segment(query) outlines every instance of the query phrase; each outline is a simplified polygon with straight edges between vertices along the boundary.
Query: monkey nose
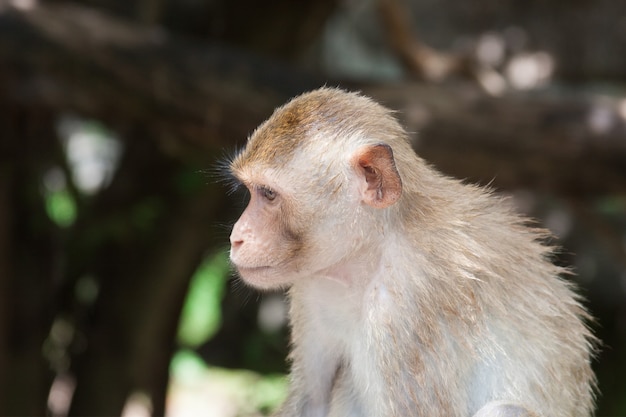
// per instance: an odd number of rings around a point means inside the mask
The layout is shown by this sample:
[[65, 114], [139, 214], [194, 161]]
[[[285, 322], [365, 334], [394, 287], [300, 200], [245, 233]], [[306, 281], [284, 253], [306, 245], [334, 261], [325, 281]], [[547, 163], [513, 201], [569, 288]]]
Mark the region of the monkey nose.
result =
[[232, 234], [231, 232], [230, 239], [231, 246], [234, 250], [235, 249], [239, 247], [243, 244], [244, 241], [243, 238], [235, 234], [234, 230]]
[[243, 245], [246, 240], [250, 237], [250, 230], [248, 222], [241, 218], [234, 225], [230, 235], [230, 241], [232, 249], [237, 249]]

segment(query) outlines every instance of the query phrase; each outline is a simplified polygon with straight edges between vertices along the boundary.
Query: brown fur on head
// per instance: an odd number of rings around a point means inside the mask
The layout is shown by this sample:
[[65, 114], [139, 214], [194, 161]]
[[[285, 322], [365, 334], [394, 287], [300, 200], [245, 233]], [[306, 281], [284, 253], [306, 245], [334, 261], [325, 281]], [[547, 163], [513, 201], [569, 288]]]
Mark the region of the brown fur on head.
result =
[[[245, 149], [233, 160], [231, 166], [236, 173], [243, 165], [252, 164], [275, 166], [279, 163], [285, 163], [291, 159], [296, 151], [307, 145], [307, 141], [313, 141], [323, 135], [338, 141], [358, 133], [364, 133], [368, 131], [388, 131], [391, 122], [393, 130], [386, 133], [390, 138], [398, 135], [405, 136], [404, 131], [391, 115], [390, 111], [380, 106], [366, 97], [355, 94], [336, 94], [340, 90], [329, 88], [323, 88], [295, 98], [275, 111], [270, 118], [258, 127], [249, 139]], [[380, 138], [380, 142], [385, 142], [385, 138]]]
[[[236, 256], [234, 260], [244, 278], [248, 277], [256, 285], [265, 288], [265, 280], [258, 281], [261, 271], [272, 276], [272, 284], [279, 287], [291, 284], [300, 271], [310, 273], [311, 263], [328, 266], [317, 261], [328, 248], [320, 247], [319, 231], [332, 226], [334, 217], [343, 217], [346, 199], [363, 202], [365, 207], [381, 208], [393, 205], [401, 197], [402, 183], [396, 167], [391, 144], [410, 148], [404, 131], [387, 110], [365, 97], [355, 94], [339, 93], [336, 89], [324, 88], [296, 98], [280, 108], [251, 135], [245, 148], [232, 160], [230, 167], [234, 176], [250, 190], [252, 202], [234, 229], [248, 235], [246, 242], [255, 241], [255, 245], [235, 245]], [[356, 236], [349, 245], [335, 246], [334, 254], [322, 257], [335, 261], [353, 251], [362, 234], [358, 226], [352, 229]], [[268, 188], [277, 196], [269, 205], [262, 195]], [[385, 131], [383, 135], [371, 137], [364, 141], [368, 131]], [[244, 226], [252, 222], [257, 225], [255, 233]], [[247, 252], [243, 246], [255, 247], [260, 253], [251, 249]], [[357, 177], [358, 181], [346, 182], [348, 177]], [[283, 268], [288, 266], [291, 270], [286, 275]], [[318, 220], [315, 224], [311, 222], [311, 217]], [[268, 214], [261, 217], [260, 212]]]

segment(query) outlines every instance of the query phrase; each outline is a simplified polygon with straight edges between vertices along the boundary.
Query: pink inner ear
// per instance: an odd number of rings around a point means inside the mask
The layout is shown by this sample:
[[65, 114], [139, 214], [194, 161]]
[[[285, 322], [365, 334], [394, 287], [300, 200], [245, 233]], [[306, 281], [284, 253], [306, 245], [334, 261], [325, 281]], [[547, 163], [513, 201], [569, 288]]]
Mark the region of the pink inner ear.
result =
[[358, 161], [360, 165], [363, 169], [364, 176], [369, 188], [375, 187], [376, 189], [380, 188], [381, 175], [376, 170], [371, 164], [368, 160], [362, 158]]
[[357, 155], [357, 163], [361, 173], [366, 183], [366, 187], [363, 193], [363, 201], [370, 206], [377, 208], [385, 208], [395, 203], [400, 198], [402, 187], [401, 179], [395, 165], [392, 148], [388, 145], [384, 144], [379, 144], [366, 147]]

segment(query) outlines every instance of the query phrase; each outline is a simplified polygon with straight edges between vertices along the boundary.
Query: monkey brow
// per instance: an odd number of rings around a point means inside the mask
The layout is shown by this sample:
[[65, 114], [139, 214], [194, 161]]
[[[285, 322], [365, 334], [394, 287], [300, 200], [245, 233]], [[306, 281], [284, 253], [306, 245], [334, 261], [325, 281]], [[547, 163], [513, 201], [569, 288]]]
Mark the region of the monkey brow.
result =
[[224, 172], [219, 181], [224, 184], [227, 188], [227, 195], [231, 195], [240, 189], [243, 183], [232, 171], [229, 170]]

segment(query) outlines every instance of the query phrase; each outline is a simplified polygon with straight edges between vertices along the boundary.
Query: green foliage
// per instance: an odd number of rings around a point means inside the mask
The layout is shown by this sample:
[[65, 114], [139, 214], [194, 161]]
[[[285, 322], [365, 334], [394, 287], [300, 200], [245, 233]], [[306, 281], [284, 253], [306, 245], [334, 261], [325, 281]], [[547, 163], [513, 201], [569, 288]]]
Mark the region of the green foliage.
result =
[[287, 376], [280, 374], [273, 374], [261, 377], [251, 391], [251, 402], [256, 405], [257, 410], [268, 412], [273, 410], [285, 400], [287, 389]]
[[225, 284], [228, 278], [229, 265], [226, 253], [222, 251], [216, 255], [205, 260], [200, 266], [192, 278], [187, 297], [181, 315], [178, 332], [178, 341], [182, 346], [191, 347], [197, 347], [208, 340], [218, 330], [221, 323], [221, 302], [225, 288]]
[[94, 277], [89, 275], [85, 275], [78, 279], [74, 288], [74, 293], [76, 300], [85, 305], [92, 305], [97, 299], [100, 290], [98, 281]]
[[287, 390], [287, 377], [281, 374], [262, 375], [246, 370], [234, 370], [207, 366], [201, 358], [194, 352], [190, 350], [182, 349], [175, 354], [171, 363], [171, 374], [170, 397], [174, 397], [180, 392], [185, 392], [187, 397], [194, 396], [201, 397], [202, 410], [206, 411], [208, 401], [214, 407], [218, 401], [227, 405], [229, 413], [212, 410], [219, 415], [232, 415], [233, 408], [237, 411], [237, 415], [257, 415], [259, 411], [267, 413], [275, 409], [284, 401]]
[[207, 370], [207, 366], [203, 359], [193, 351], [186, 349], [181, 349], [174, 354], [170, 366], [174, 377], [186, 383], [192, 383], [201, 378]]
[[624, 213], [626, 208], [626, 198], [620, 195], [608, 195], [598, 199], [595, 203], [595, 207], [600, 213], [611, 216], [614, 215], [620, 215]]
[[61, 190], [52, 192], [46, 196], [46, 211], [50, 219], [60, 227], [70, 227], [74, 222], [77, 215], [77, 209], [75, 201], [67, 190], [66, 188]]

